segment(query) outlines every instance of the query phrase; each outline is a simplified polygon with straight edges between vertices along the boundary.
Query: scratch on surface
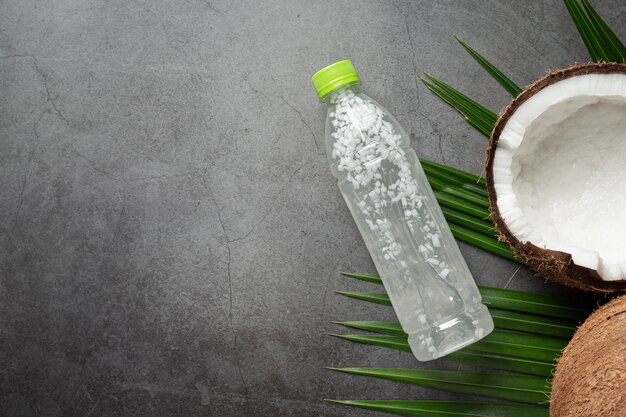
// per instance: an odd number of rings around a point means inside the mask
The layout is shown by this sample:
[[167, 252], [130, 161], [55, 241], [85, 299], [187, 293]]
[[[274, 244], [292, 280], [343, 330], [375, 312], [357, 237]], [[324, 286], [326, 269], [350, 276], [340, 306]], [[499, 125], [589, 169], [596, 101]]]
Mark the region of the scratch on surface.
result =
[[250, 82], [247, 76], [244, 75], [243, 78], [244, 81], [252, 91], [256, 94], [260, 95], [268, 101], [270, 102], [272, 101], [269, 96], [262, 91], [258, 89], [255, 88]]
[[504, 287], [504, 289], [506, 289], [512, 281], [513, 279], [521, 268], [522, 266], [523, 265], [519, 265], [518, 267], [511, 276], [507, 282]]
[[77, 156], [78, 156], [85, 161], [87, 166], [96, 171], [102, 174], [108, 178], [116, 182], [124, 182], [123, 180], [118, 178], [114, 177], [106, 171], [99, 168], [88, 158], [86, 157], [82, 154], [76, 151], [74, 151]]
[[30, 174], [32, 167], [32, 162], [35, 154], [40, 144], [40, 136], [37, 130], [40, 122], [43, 118], [46, 113], [47, 112], [43, 112], [33, 126], [33, 134], [35, 138], [35, 143], [29, 155], [27, 162], [27, 166], [23, 177], [19, 195], [18, 205], [14, 216], [16, 221], [23, 205], [24, 193], [28, 178]]
[[126, 210], [126, 198], [125, 194], [124, 194], [118, 190], [118, 194], [120, 195], [121, 203], [121, 207], [116, 224], [115, 232], [116, 238], [118, 234], [119, 235], [122, 229], [122, 223]]
[[208, 9], [221, 16], [223, 13], [215, 7], [212, 3], [212, 2], [207, 0], [206, 2], [205, 0], [205, 4], [207, 8]]
[[207, 406], [211, 404], [211, 398], [208, 387], [203, 384], [196, 382], [194, 385], [200, 394], [200, 401], [202, 406]]
[[248, 388], [245, 379], [238, 348], [237, 336], [233, 320], [233, 299], [232, 280], [231, 263], [232, 259], [231, 254], [231, 242], [222, 217], [221, 211], [213, 194], [206, 181], [206, 171], [208, 167], [208, 162], [204, 170], [204, 174], [201, 179], [202, 183], [212, 202], [215, 208], [219, 223], [226, 242], [227, 256], [227, 272], [229, 295], [228, 317], [229, 321], [229, 326], [231, 331], [232, 337], [233, 350], [242, 387], [244, 391], [244, 395], [246, 406], [246, 414], [249, 415], [249, 397]]
[[442, 147], [442, 134], [435, 127], [431, 120], [420, 108], [420, 99], [417, 64], [415, 50], [409, 22], [410, 12], [403, 13], [395, 0], [391, 2], [398, 12], [403, 18], [408, 42], [411, 53], [412, 59], [413, 77], [415, 89], [416, 103], [416, 111], [429, 125], [431, 129], [438, 139], [438, 148], [442, 162], [445, 163], [445, 156]]
[[102, 174], [113, 181], [117, 182], [126, 183], [141, 181], [148, 181], [163, 178], [173, 178], [186, 176], [191, 174], [186, 173], [176, 174], [167, 174], [150, 176], [133, 178], [122, 178], [116, 177], [112, 175], [107, 171], [97, 167], [94, 162], [82, 154], [76, 151], [72, 151], [82, 159], [83, 159], [88, 167]]
[[[260, 219], [260, 220], [253, 225], [248, 232], [244, 233], [243, 235], [229, 240], [229, 243], [232, 243], [244, 240], [245, 239], [252, 234], [253, 231], [261, 224], [262, 224], [275, 208], [276, 207], [271, 207]], [[291, 180], [311, 161], [306, 161], [294, 170], [285, 183], [281, 188], [271, 199], [271, 201], [276, 201], [282, 194], [291, 182]]]
[[21, 58], [32, 58], [32, 55], [26, 54], [14, 54], [12, 55], [0, 56], [0, 60], [10, 59]]
[[25, 53], [23, 54], [17, 54], [5, 56], [1, 56], [0, 60], [8, 59], [23, 58], [29, 58], [32, 62], [35, 70], [42, 80], [46, 98], [46, 102], [51, 104], [52, 110], [54, 110], [50, 113], [56, 114], [59, 118], [63, 120], [67, 126], [74, 128], [77, 127], [58, 109], [56, 101], [58, 97], [53, 97], [53, 93], [50, 91], [49, 80], [49, 76], [40, 66], [38, 58], [34, 55]]
[[[86, 415], [85, 417], [89, 417], [96, 408], [97, 407], [102, 396], [102, 393], [101, 393], [96, 400], [93, 406], [90, 410]], [[91, 400], [91, 397], [90, 398]]]
[[320, 153], [320, 148], [318, 142], [317, 137], [314, 132], [314, 131], [307, 122], [306, 122], [301, 113], [296, 107], [286, 100], [283, 96], [279, 96], [280, 99], [297, 114], [299, 118], [302, 123], [308, 130], [313, 139], [318, 155], [325, 155], [322, 153]]
[[48, 79], [48, 75], [40, 68], [36, 56], [31, 55], [36, 72], [40, 75], [43, 81], [45, 91], [46, 95], [46, 99], [51, 105], [54, 111], [68, 126], [73, 127], [72, 123], [66, 118], [58, 108], [55, 101], [56, 98], [52, 98], [52, 95], [50, 91]]
[[81, 387], [83, 391], [91, 403], [95, 402], [93, 400], [93, 399], [90, 394], [86, 389], [84, 385], [81, 385]]
[[190, 175], [189, 173], [183, 173], [179, 174], [167, 174], [150, 176], [124, 179], [124, 181], [129, 182], [148, 181], [163, 178], [173, 178], [182, 177]]
[[[233, 350], [238, 369], [240, 379], [244, 393], [245, 401], [248, 415], [250, 411], [249, 404], [249, 394], [247, 384], [245, 380], [244, 374], [238, 347], [237, 336], [233, 318], [233, 300], [232, 273], [232, 243], [243, 240], [249, 236], [254, 231], [256, 227], [263, 223], [265, 220], [274, 209], [274, 207], [270, 208], [261, 218], [259, 221], [254, 224], [250, 230], [240, 237], [230, 238], [226, 225], [223, 219], [220, 207], [207, 181], [206, 175], [209, 165], [208, 161], [204, 168], [200, 179], [203, 186], [215, 208], [218, 220], [225, 242], [227, 253], [227, 273], [229, 296], [228, 316], [233, 342]], [[311, 161], [306, 161], [295, 169], [285, 182], [285, 183], [272, 199], [275, 200], [281, 195], [288, 186], [292, 179]]]
[[80, 399], [77, 404], [72, 415], [72, 417], [75, 417], [76, 414], [80, 408], [81, 405], [85, 397], [86, 396], [82, 395], [81, 394]]

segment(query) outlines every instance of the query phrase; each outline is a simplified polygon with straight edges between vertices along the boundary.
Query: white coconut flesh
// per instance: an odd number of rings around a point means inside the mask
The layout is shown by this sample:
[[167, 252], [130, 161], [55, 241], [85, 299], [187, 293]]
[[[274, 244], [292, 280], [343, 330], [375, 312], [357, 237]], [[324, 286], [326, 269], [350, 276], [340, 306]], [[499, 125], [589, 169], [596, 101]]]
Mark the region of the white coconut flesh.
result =
[[601, 278], [607, 281], [626, 280], [626, 74], [586, 74], [568, 78], [550, 85], [539, 91], [518, 107], [506, 124], [499, 138], [493, 162], [493, 177], [499, 212], [508, 229], [519, 241], [532, 243], [537, 247], [570, 253], [574, 263], [597, 271]]

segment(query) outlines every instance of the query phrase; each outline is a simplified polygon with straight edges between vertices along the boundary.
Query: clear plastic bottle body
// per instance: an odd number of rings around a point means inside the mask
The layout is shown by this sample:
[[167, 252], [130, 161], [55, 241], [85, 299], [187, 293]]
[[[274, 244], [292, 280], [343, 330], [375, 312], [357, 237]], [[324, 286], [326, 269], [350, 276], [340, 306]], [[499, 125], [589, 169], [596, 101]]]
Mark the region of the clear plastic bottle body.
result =
[[353, 83], [330, 93], [323, 99], [328, 106], [326, 133], [326, 149], [332, 173], [338, 180], [338, 185], [372, 257], [404, 331], [409, 335], [409, 343], [415, 356], [422, 361], [438, 358], [477, 341], [494, 330], [490, 313], [481, 302], [481, 296], [446, 222], [406, 133], [388, 111], [360, 91], [360, 84]]

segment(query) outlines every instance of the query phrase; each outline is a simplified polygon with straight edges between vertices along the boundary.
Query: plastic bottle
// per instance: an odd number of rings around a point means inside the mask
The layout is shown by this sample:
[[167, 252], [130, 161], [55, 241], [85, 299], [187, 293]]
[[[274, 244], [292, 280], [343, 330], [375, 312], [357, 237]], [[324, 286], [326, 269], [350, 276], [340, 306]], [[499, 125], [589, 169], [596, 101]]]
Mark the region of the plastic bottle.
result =
[[377, 268], [413, 352], [418, 360], [427, 361], [449, 354], [482, 338], [493, 330], [493, 321], [487, 309], [481, 302], [481, 295], [453, 237], [406, 133], [389, 112], [361, 91], [360, 78], [351, 62], [346, 60], [331, 65], [317, 72], [312, 78], [318, 96], [328, 107], [326, 126], [326, 151], [332, 172]]

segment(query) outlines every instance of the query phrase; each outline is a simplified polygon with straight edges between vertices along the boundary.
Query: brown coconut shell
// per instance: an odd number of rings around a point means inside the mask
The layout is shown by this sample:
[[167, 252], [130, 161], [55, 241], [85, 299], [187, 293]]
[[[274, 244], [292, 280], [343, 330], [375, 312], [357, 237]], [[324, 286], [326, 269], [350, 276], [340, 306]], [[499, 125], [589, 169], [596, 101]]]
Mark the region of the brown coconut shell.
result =
[[552, 392], [550, 402], [550, 417], [626, 417], [626, 295], [622, 295], [595, 311], [578, 329], [558, 361], [552, 385]]
[[539, 91], [552, 84], [568, 78], [593, 73], [621, 73], [626, 74], [626, 65], [613, 63], [588, 63], [590, 64], [577, 65], [551, 72], [544, 77], [530, 85], [507, 106], [501, 111], [491, 135], [485, 161], [487, 189], [489, 196], [491, 216], [500, 234], [500, 239], [508, 244], [514, 253], [540, 275], [551, 280], [571, 287], [589, 291], [609, 292], [626, 290], [626, 281], [604, 281], [595, 270], [574, 264], [569, 253], [541, 248], [529, 242], [520, 242], [508, 228], [498, 209], [497, 202], [498, 197], [494, 186], [493, 169], [494, 158], [500, 136], [504, 128], [511, 117], [522, 104]]

